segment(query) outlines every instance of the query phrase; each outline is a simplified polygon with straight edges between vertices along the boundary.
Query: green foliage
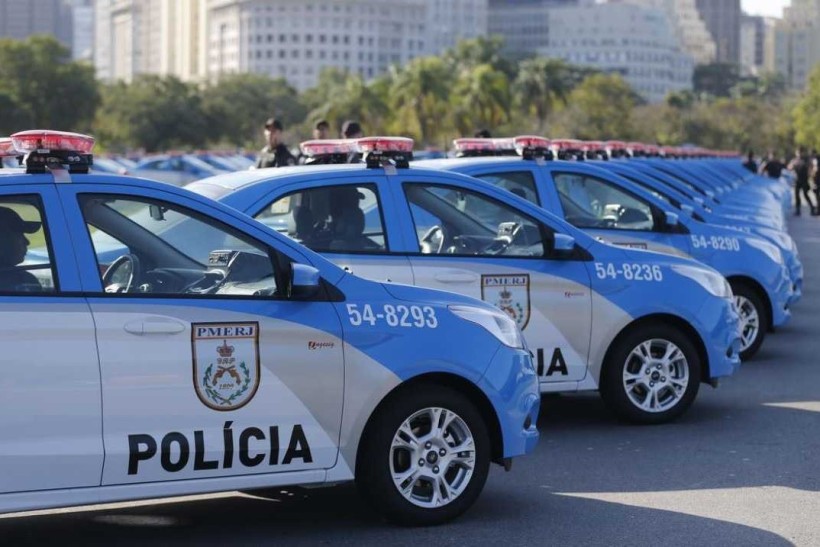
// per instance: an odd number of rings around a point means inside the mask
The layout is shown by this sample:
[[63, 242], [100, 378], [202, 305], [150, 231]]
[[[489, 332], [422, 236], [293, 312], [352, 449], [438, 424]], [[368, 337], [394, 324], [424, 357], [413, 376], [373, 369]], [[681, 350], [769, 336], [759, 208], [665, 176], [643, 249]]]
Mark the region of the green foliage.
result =
[[131, 85], [119, 82], [103, 88], [103, 101], [98, 113], [96, 130], [101, 140], [105, 140], [114, 149], [141, 147], [150, 152], [182, 147], [202, 147], [209, 136], [207, 120], [202, 108], [202, 102], [198, 89], [192, 84], [186, 83], [173, 76], [144, 75], [137, 77]]
[[693, 77], [693, 85], [695, 94], [700, 96], [723, 97], [730, 97], [733, 88], [740, 82], [740, 77], [737, 65], [732, 63], [710, 63], [696, 66]]
[[264, 121], [271, 116], [281, 120], [287, 128], [304, 120], [307, 110], [296, 91], [283, 79], [271, 79], [265, 76], [252, 74], [236, 74], [224, 77], [217, 83], [206, 87], [202, 92], [202, 108], [207, 124], [209, 139], [214, 144], [226, 144], [234, 146], [257, 146], [261, 138]]
[[60, 44], [55, 38], [47, 36], [33, 36], [23, 41], [4, 39], [0, 41], [0, 125], [0, 133], [7, 135], [16, 131], [40, 127], [45, 127], [62, 130], [88, 130], [100, 100], [98, 86], [94, 76], [94, 68], [87, 64], [71, 61], [69, 50]]
[[820, 149], [820, 66], [817, 66], [811, 73], [807, 89], [805, 93], [793, 110], [793, 114], [795, 129], [795, 135], [797, 144], [816, 149]]
[[299, 94], [285, 80], [250, 74], [229, 75], [207, 85], [188, 84], [174, 77], [142, 76], [129, 83], [98, 84], [91, 66], [71, 61], [69, 52], [51, 37], [35, 36], [24, 41], [0, 40], [0, 135], [35, 127], [94, 132], [103, 148], [159, 150], [219, 145], [261, 147], [261, 125], [271, 115], [283, 120], [290, 143], [309, 136], [313, 124], [320, 118], [328, 119], [334, 136], [345, 119], [357, 119], [367, 134], [391, 134], [413, 136], [420, 145], [446, 145], [453, 136], [471, 135], [477, 128], [486, 128], [498, 136], [526, 133], [590, 139], [637, 139], [665, 144], [692, 143], [716, 148], [757, 149], [791, 147], [795, 133], [799, 143], [820, 149], [820, 67], [812, 76], [808, 91], [799, 101], [787, 95], [785, 79], [773, 74], [741, 78], [735, 66], [718, 63], [696, 67], [693, 91], [672, 92], [663, 104], [646, 105], [620, 76], [570, 65], [560, 60], [537, 57], [515, 60], [503, 55], [502, 42], [498, 37], [464, 40], [440, 57], [418, 58], [371, 81], [337, 68], [321, 72], [317, 86]]
[[567, 108], [560, 112], [554, 125], [557, 136], [562, 136], [596, 140], [617, 139], [631, 139], [634, 134], [631, 117], [633, 109], [641, 100], [621, 76], [614, 74], [594, 74], [584, 79], [569, 95]]
[[400, 71], [395, 69], [391, 72], [390, 84], [386, 91], [385, 99], [389, 106], [392, 122], [389, 127], [391, 133], [411, 136], [421, 142], [436, 142], [445, 137], [443, 132], [448, 124], [446, 122], [451, 114], [450, 98], [454, 83], [454, 76], [450, 67], [442, 58], [434, 57], [416, 58]]

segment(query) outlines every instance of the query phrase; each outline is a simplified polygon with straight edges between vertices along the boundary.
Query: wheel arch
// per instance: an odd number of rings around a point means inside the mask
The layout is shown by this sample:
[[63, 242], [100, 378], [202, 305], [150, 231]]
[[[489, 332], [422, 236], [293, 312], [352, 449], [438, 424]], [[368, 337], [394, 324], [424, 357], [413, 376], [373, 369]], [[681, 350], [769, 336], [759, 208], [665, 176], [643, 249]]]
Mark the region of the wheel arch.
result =
[[773, 310], [772, 303], [764, 287], [757, 281], [750, 277], [742, 275], [734, 275], [726, 277], [731, 286], [733, 283], [739, 283], [747, 286], [753, 290], [763, 300], [769, 329], [772, 329], [773, 319]]
[[487, 430], [490, 440], [491, 462], [503, 464], [503, 436], [500, 423], [492, 404], [487, 396], [478, 386], [466, 379], [455, 374], [443, 372], [432, 372], [413, 377], [395, 387], [383, 397], [368, 418], [359, 441], [356, 454], [356, 475], [359, 475], [358, 470], [361, 463], [362, 448], [371, 436], [374, 419], [395, 396], [408, 390], [415, 389], [426, 384], [434, 384], [450, 388], [464, 395], [477, 409], [487, 425]]
[[623, 338], [635, 331], [645, 326], [650, 325], [665, 324], [681, 330], [685, 334], [692, 340], [699, 357], [701, 365], [701, 382], [708, 382], [711, 378], [709, 358], [705, 343], [700, 335], [692, 325], [681, 317], [672, 314], [664, 313], [656, 313], [637, 318], [625, 326], [613, 339], [609, 345], [605, 354], [602, 369], [609, 363], [614, 350]]

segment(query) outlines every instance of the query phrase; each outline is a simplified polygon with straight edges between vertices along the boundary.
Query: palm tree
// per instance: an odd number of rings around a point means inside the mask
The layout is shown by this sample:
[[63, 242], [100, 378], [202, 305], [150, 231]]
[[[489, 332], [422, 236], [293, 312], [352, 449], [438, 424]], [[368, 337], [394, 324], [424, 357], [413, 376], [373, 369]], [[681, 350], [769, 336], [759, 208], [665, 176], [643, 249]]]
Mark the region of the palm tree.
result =
[[537, 130], [540, 135], [544, 132], [547, 119], [554, 109], [557, 103], [566, 104], [568, 96], [574, 86], [574, 77], [570, 67], [562, 60], [537, 57], [520, 62], [518, 75], [513, 84], [513, 91], [516, 98], [516, 102], [527, 114], [535, 116], [537, 123]]

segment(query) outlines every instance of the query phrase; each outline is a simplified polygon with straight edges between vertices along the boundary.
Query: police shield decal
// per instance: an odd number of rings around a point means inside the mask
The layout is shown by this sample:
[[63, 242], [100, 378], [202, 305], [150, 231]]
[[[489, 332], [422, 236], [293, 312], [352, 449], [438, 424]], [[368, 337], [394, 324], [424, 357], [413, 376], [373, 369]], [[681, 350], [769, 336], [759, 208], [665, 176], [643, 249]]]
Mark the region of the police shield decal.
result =
[[481, 296], [483, 300], [494, 305], [506, 313], [514, 320], [522, 330], [527, 326], [530, 316], [530, 274], [493, 275], [485, 274], [481, 276]]
[[235, 410], [247, 404], [256, 393], [260, 379], [259, 346], [259, 325], [255, 321], [245, 323], [192, 323], [193, 381], [196, 392], [201, 402], [212, 409], [222, 411]]

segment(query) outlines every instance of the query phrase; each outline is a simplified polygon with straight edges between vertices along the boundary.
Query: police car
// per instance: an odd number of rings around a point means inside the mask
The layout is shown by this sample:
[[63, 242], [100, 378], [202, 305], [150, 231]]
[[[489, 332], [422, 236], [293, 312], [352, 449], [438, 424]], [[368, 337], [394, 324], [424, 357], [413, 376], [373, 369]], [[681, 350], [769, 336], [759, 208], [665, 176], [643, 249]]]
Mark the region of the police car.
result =
[[771, 226], [771, 222], [749, 218], [731, 218], [708, 206], [701, 200], [695, 200], [693, 196], [675, 187], [675, 180], [665, 172], [653, 170], [650, 166], [630, 161], [606, 161], [595, 165], [609, 170], [637, 184], [678, 210], [680, 215], [688, 215], [696, 222], [703, 222], [722, 226], [735, 230], [760, 236], [778, 246], [789, 269], [793, 285], [792, 304], [796, 303], [802, 295], [803, 267], [796, 244], [793, 239], [787, 232]]
[[[0, 228], [5, 246], [0, 274], [0, 318], [3, 353], [3, 396], [0, 400], [3, 476], [0, 482], [0, 512], [283, 485], [320, 485], [356, 480], [362, 492], [387, 518], [401, 523], [428, 524], [449, 520], [470, 507], [483, 488], [491, 461], [509, 467], [512, 458], [531, 452], [538, 438], [536, 423], [540, 400], [535, 369], [515, 321], [489, 304], [456, 294], [369, 281], [348, 274], [306, 248], [230, 208], [173, 186], [130, 177], [87, 174], [93, 138], [75, 134], [35, 131], [13, 135], [15, 149], [25, 154], [26, 173], [0, 177]], [[110, 261], [96, 243], [113, 239], [119, 242], [121, 255]], [[185, 224], [189, 238], [166, 237], [168, 225]]]
[[[194, 182], [188, 188], [237, 208], [305, 244], [351, 272], [364, 277], [453, 291], [479, 298], [505, 311], [523, 330], [535, 357], [542, 393], [599, 390], [612, 409], [627, 420], [654, 424], [679, 417], [695, 398], [701, 381], [713, 384], [739, 367], [739, 322], [728, 283], [719, 273], [692, 260], [604, 244], [524, 199], [476, 179], [449, 172], [412, 167], [408, 160], [414, 143], [410, 139], [375, 137], [350, 141], [312, 141], [302, 144], [302, 152], [321, 162], [328, 156], [346, 158], [357, 152], [366, 156], [366, 163], [282, 168], [230, 174]], [[184, 225], [169, 231], [169, 237], [183, 237]], [[465, 343], [453, 338], [452, 345]]]
[[[694, 222], [688, 217], [680, 215], [667, 203], [626, 179], [587, 162], [549, 161], [551, 149], [576, 149], [579, 142], [552, 142], [538, 137], [524, 136], [511, 139], [458, 139], [454, 145], [461, 154], [477, 156], [417, 162], [418, 166], [463, 173], [513, 192], [563, 218], [576, 227], [619, 246], [641, 248], [694, 258], [716, 269], [729, 280], [742, 320], [742, 359], [748, 359], [758, 351], [769, 328], [784, 325], [790, 318], [790, 305], [793, 300], [793, 283], [779, 247], [762, 238], [720, 226]], [[518, 157], [495, 157], [498, 153], [509, 155], [518, 152]]]

